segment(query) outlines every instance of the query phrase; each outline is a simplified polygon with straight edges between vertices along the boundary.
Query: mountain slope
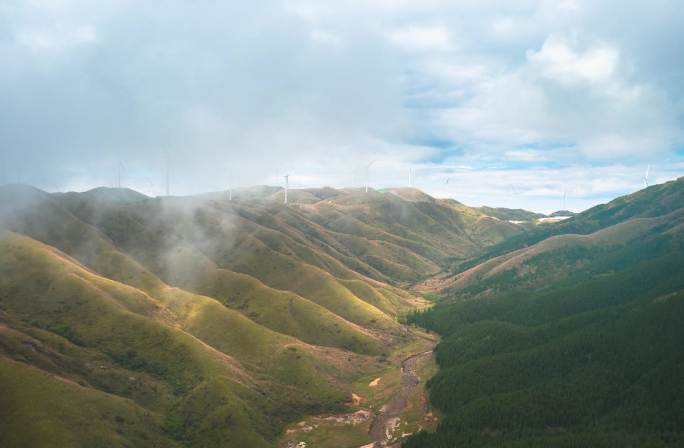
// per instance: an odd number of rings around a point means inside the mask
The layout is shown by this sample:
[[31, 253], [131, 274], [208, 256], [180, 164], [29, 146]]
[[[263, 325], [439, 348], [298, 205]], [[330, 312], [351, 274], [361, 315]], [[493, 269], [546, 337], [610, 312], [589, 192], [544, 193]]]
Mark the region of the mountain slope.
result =
[[540, 218], [543, 218], [545, 215], [538, 213], [531, 212], [521, 209], [496, 208], [483, 206], [478, 209], [489, 216], [504, 220], [521, 221], [533, 221]]
[[450, 447], [455, 445], [516, 447], [521, 446], [680, 446], [684, 441], [684, 392], [680, 378], [684, 370], [683, 329], [684, 306], [684, 200], [678, 199], [681, 180], [643, 191], [577, 215], [575, 224], [560, 223], [554, 229], [586, 228], [596, 230], [583, 234], [563, 233], [488, 260], [453, 277], [444, 291], [445, 299], [429, 311], [412, 317], [412, 321], [441, 333], [445, 337], [436, 350], [440, 371], [430, 383], [430, 400], [447, 414], [436, 435], [422, 434], [411, 439], [406, 447]]
[[[154, 246], [157, 227], [147, 231], [125, 214], [109, 219], [106, 207], [102, 219], [106, 224], [102, 227], [115, 236], [117, 231], [131, 235], [134, 239], [129, 243], [135, 247], [132, 253], [141, 257], [141, 261], [183, 287], [196, 288], [191, 290], [204, 294], [221, 291], [217, 296], [232, 308], [244, 307], [230, 298], [246, 295], [257, 297], [249, 303], [253, 319], [276, 330], [292, 330], [291, 335], [301, 337], [310, 342], [340, 347], [353, 347], [363, 352], [375, 352], [379, 350], [373, 337], [369, 337], [366, 331], [358, 328], [310, 301], [291, 293], [270, 289], [253, 278], [245, 282], [245, 276], [218, 268], [199, 252], [197, 257], [190, 256], [192, 248], [176, 242], [172, 248]], [[17, 206], [5, 208], [5, 221], [8, 228], [18, 230], [48, 243], [72, 255], [102, 275], [131, 285], [152, 294], [164, 285], [155, 275], [115, 245], [111, 239], [94, 227], [78, 219], [42, 192], [26, 191], [28, 197], [23, 197]], [[277, 300], [295, 313], [282, 313], [283, 308], [273, 307], [273, 300]], [[320, 334], [306, 334], [307, 329], [327, 329]], [[112, 230], [108, 227], [111, 223], [126, 228]], [[159, 237], [160, 245], [166, 241]], [[280, 308], [278, 316], [272, 315]], [[165, 261], [160, 269], [160, 261]]]
[[[167, 287], [153, 297], [137, 289], [100, 277], [54, 249], [17, 234], [5, 233], [0, 240], [0, 298], [6, 326], [21, 334], [21, 328], [28, 325], [29, 332], [47, 332], [61, 336], [74, 345], [104, 355], [108, 364], [130, 371], [128, 375], [112, 379], [118, 392], [134, 400], [147, 396], [119, 385], [151, 374], [149, 386], [162, 393], [143, 406], [163, 410], [167, 424], [186, 406], [196, 406], [198, 387], [210, 395], [224, 396], [231, 407], [223, 409], [251, 422], [238, 431], [232, 426], [207, 428], [218, 437], [243, 437], [263, 446], [265, 440], [276, 435], [269, 428], [288, 416], [313, 409], [335, 408], [347, 395], [338, 385], [361, 370], [354, 364], [372, 368], [374, 361], [328, 349], [314, 347], [266, 329], [208, 297], [196, 296], [181, 290]], [[261, 427], [252, 418], [264, 412], [275, 413], [271, 422]], [[7, 343], [8, 356], [31, 362], [32, 358], [16, 352], [16, 344]], [[58, 341], [42, 341], [56, 352], [62, 351]], [[266, 389], [275, 397], [271, 403], [265, 403], [261, 394]], [[199, 437], [198, 428], [192, 428], [180, 438]], [[202, 413], [221, 411], [204, 406], [194, 418], [200, 419]], [[90, 372], [81, 374], [89, 384]], [[83, 370], [88, 364], [83, 361], [78, 370]], [[10, 372], [23, 370], [8, 366]]]
[[679, 209], [684, 198], [684, 177], [677, 180], [651, 186], [633, 194], [620, 197], [606, 204], [602, 204], [558, 222], [550, 222], [529, 228], [524, 231], [488, 248], [480, 255], [473, 258], [460, 266], [461, 271], [485, 260], [511, 251], [529, 246], [554, 235], [571, 234], [587, 234], [595, 232], [603, 228], [634, 218], [646, 218], [664, 215]]
[[[177, 445], [164, 434], [159, 416], [151, 414], [142, 407], [129, 400], [81, 386], [72, 381], [0, 356], [0, 392], [4, 405], [0, 411], [0, 442], [4, 446], [96, 446], [125, 447], [129, 446], [172, 447]], [[20, 430], [31, 427], [31, 431]]]
[[[513, 224], [500, 223], [455, 202], [436, 200], [413, 190], [365, 193], [351, 190], [318, 189], [297, 192], [288, 207], [277, 203], [279, 189], [255, 189], [235, 195], [231, 202], [222, 193], [190, 197], [149, 198], [129, 190], [97, 189], [84, 193], [49, 194], [26, 186], [0, 186], [0, 321], [0, 374], [12, 390], [2, 395], [3, 423], [0, 444], [50, 446], [49, 432], [67, 444], [129, 446], [272, 446], [285, 425], [305, 415], [344, 410], [351, 393], [351, 385], [388, 367], [388, 356], [413, 344], [416, 337], [397, 321], [422, 301], [402, 288], [409, 283], [436, 273], [449, 261], [480, 253], [484, 247], [521, 230]], [[99, 420], [91, 432], [77, 429], [91, 414]], [[32, 427], [31, 416], [44, 427], [30, 434], [20, 428]], [[74, 396], [71, 403], [54, 404], [67, 396]], [[24, 401], [44, 393], [47, 400]], [[61, 415], [52, 417], [53, 405]]]

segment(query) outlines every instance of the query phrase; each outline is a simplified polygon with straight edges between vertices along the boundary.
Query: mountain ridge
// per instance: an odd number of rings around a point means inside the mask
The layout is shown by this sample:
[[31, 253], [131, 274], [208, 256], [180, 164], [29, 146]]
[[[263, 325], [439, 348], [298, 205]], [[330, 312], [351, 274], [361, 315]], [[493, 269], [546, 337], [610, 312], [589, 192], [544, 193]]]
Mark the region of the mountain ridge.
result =
[[[0, 361], [8, 383], [17, 384], [26, 368], [39, 370], [35, 385], [64, 395], [61, 376], [79, 385], [68, 392], [96, 403], [100, 410], [121, 408], [105, 394], [124, 398], [153, 413], [156, 422], [146, 429], [142, 419], [131, 421], [138, 435], [120, 431], [121, 416], [103, 422], [101, 435], [113, 446], [124, 446], [143, 436], [161, 445], [198, 446], [241, 443], [250, 446], [271, 446], [284, 426], [302, 416], [344, 410], [350, 395], [350, 385], [364, 376], [387, 368], [388, 356], [417, 338], [398, 322], [400, 317], [426, 301], [403, 289], [408, 283], [437, 272], [449, 257], [476, 253], [505, 234], [519, 231], [515, 225], [491, 223], [479, 228], [479, 212], [409, 192], [385, 192], [321, 189], [305, 193], [308, 203], [278, 204], [277, 189], [260, 188], [247, 191], [254, 200], [230, 200], [225, 194], [153, 198], [123, 190], [101, 188], [82, 193], [51, 194], [26, 186], [0, 186], [0, 248], [0, 273], [0, 317], [3, 328]], [[83, 418], [77, 407], [64, 409], [53, 430], [72, 440], [99, 440], [97, 434], [72, 432], [71, 423]], [[28, 424], [19, 413], [3, 419], [7, 431]], [[50, 419], [50, 411], [36, 402], [29, 412]], [[29, 355], [24, 344], [41, 348], [41, 356]], [[46, 443], [46, 439], [31, 439], [35, 447]], [[220, 424], [222, 418], [229, 418], [234, 424]], [[93, 368], [93, 358], [102, 368]]]
[[440, 333], [444, 337], [436, 350], [440, 371], [429, 383], [431, 402], [446, 415], [435, 434], [420, 433], [406, 442], [408, 448], [449, 447], [454, 445], [515, 447], [526, 446], [599, 446], [606, 447], [643, 446], [661, 447], [680, 446], [683, 440], [684, 391], [678, 378], [684, 366], [682, 320], [684, 305], [684, 179], [652, 187], [593, 208], [568, 219], [522, 235], [523, 244], [514, 238], [507, 251], [500, 247], [459, 272], [430, 285], [440, 290], [441, 298], [432, 309], [412, 315], [408, 320]]

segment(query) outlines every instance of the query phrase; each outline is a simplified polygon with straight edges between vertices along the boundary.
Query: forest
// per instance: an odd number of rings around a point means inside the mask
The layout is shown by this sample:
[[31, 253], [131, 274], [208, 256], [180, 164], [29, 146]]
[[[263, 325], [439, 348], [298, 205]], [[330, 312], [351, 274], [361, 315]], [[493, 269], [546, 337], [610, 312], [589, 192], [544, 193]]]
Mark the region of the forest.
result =
[[[436, 351], [440, 372], [428, 382], [431, 403], [446, 416], [435, 434], [419, 433], [404, 443], [405, 448], [470, 446], [523, 447], [537, 446], [662, 447], [684, 445], [684, 275], [684, 245], [681, 236], [681, 214], [663, 210], [660, 218], [644, 218], [628, 238], [623, 238], [633, 221], [603, 231], [612, 232], [609, 245], [602, 234], [590, 235], [593, 244], [575, 243], [547, 250], [531, 249], [535, 254], [512, 268], [484, 274], [466, 286], [450, 288], [432, 309], [410, 315], [408, 321], [441, 334], [443, 338]], [[524, 250], [505, 262], [524, 257]]]

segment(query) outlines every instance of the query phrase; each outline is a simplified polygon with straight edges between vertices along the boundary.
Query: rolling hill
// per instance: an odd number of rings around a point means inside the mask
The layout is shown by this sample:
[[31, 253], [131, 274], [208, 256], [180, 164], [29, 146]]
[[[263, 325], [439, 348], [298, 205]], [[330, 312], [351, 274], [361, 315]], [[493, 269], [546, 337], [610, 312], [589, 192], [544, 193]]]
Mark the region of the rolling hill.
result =
[[535, 244], [551, 236], [566, 234], [589, 234], [609, 226], [634, 218], [645, 218], [664, 215], [681, 208], [681, 203], [684, 196], [684, 182], [682, 177], [677, 180], [651, 186], [630, 195], [620, 197], [606, 204], [602, 204], [558, 222], [548, 222], [538, 226], [526, 227], [518, 234], [490, 246], [479, 256], [471, 259], [459, 265], [457, 271], [462, 271], [483, 261], [503, 254]]
[[684, 330], [681, 324], [684, 313], [684, 179], [652, 187], [589, 210], [564, 221], [540, 227], [504, 242], [517, 249], [505, 251], [502, 244], [477, 264], [441, 282], [443, 300], [427, 312], [414, 315], [410, 320], [440, 333], [445, 337], [436, 350], [440, 371], [430, 382], [431, 401], [447, 415], [435, 434], [420, 434], [407, 441], [407, 447], [496, 446], [506, 447], [531, 446], [651, 446], [655, 447], [680, 446], [684, 441], [684, 391], [681, 380], [684, 367]]
[[235, 192], [231, 202], [221, 193], [189, 197], [150, 198], [131, 190], [100, 188], [83, 193], [47, 193], [28, 186], [0, 186], [0, 435], [0, 446], [225, 446], [272, 446], [285, 425], [302, 416], [344, 410], [352, 383], [386, 367], [389, 352], [411, 343], [413, 337], [397, 320], [421, 303], [405, 286], [437, 273], [446, 264], [481, 254], [484, 248], [522, 231], [519, 226], [494, 219], [454, 201], [437, 200], [410, 188], [365, 194], [354, 190], [315, 189], [295, 192], [288, 207], [279, 203], [280, 189], [263, 187]]

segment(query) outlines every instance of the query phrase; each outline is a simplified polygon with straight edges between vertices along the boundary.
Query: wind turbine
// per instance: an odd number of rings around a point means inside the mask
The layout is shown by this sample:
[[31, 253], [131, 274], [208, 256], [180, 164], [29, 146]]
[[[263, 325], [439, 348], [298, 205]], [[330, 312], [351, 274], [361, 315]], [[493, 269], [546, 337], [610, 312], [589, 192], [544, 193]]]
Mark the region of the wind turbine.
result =
[[289, 180], [289, 174], [285, 174], [287, 175], [284, 175], [285, 182], [284, 199], [284, 204], [286, 204], [286, 206], [288, 202], [288, 198]]
[[563, 192], [563, 206], [562, 210], [566, 210], [566, 203], [567, 193], [565, 189]]
[[119, 160], [117, 166], [117, 187], [118, 189], [122, 188], [122, 173], [124, 169], [123, 163]]
[[374, 160], [367, 164], [365, 172], [366, 176], [365, 183], [365, 192], [368, 193], [369, 174], [370, 167], [375, 163], [375, 160]]
[[650, 170], [650, 166], [649, 164], [643, 178], [644, 186], [644, 188], [647, 188], [649, 186], [648, 179]]
[[169, 155], [168, 150], [164, 150], [165, 166], [165, 184], [166, 196], [170, 196], [170, 186], [169, 165]]
[[232, 192], [234, 181], [234, 175], [232, 163], [231, 165], [229, 160], [226, 166], [226, 170], [225, 171], [228, 178], [227, 193], [228, 197], [228, 201], [232, 201]]
[[411, 168], [409, 168], [409, 187], [413, 188], [413, 169]]

